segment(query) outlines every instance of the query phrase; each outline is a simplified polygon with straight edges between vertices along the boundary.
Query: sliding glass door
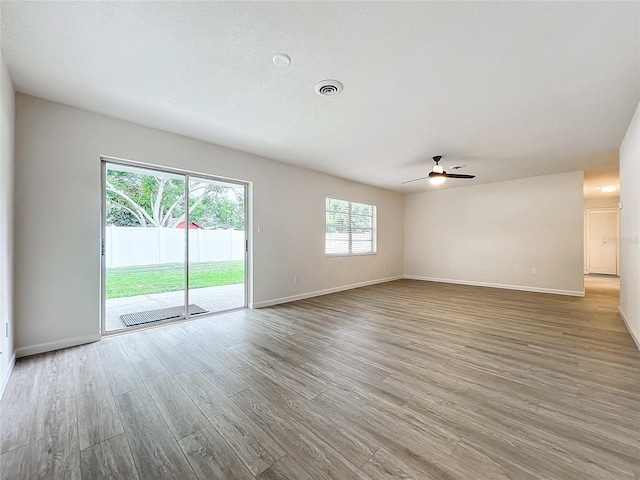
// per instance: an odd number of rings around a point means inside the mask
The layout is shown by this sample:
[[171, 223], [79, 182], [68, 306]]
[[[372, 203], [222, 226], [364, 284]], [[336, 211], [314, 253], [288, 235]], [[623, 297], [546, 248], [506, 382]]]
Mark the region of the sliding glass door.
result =
[[103, 158], [103, 221], [102, 268], [103, 302], [102, 329], [105, 333], [237, 308], [246, 306], [245, 270], [246, 252], [245, 205], [246, 185], [177, 171], [166, 171]]
[[189, 227], [188, 270], [189, 301], [192, 309], [195, 306], [210, 312], [215, 312], [238, 308], [245, 306], [245, 254], [246, 248], [245, 225], [245, 186], [197, 177], [189, 176], [189, 215], [190, 223]]

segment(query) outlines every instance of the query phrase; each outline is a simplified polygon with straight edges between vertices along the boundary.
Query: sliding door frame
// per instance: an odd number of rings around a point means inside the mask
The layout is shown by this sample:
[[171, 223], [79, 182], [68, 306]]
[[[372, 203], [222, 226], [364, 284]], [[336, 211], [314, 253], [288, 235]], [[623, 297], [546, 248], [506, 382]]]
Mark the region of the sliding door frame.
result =
[[[190, 320], [189, 309], [189, 211], [188, 207], [191, 177], [206, 180], [237, 185], [244, 188], [244, 224], [245, 228], [244, 243], [244, 302], [242, 307], [204, 314], [198, 314], [198, 319], [249, 307], [249, 271], [253, 267], [249, 265], [249, 244], [250, 218], [251, 186], [250, 182], [198, 172], [152, 164], [103, 155], [100, 157], [101, 167], [101, 225], [100, 238], [101, 242], [100, 253], [101, 266], [100, 279], [100, 332], [103, 336], [151, 328], [160, 325]], [[184, 318], [171, 319], [129, 327], [117, 330], [106, 331], [106, 244], [106, 208], [107, 204], [106, 191], [106, 172], [107, 164], [126, 166], [183, 176], [185, 184], [185, 273]]]

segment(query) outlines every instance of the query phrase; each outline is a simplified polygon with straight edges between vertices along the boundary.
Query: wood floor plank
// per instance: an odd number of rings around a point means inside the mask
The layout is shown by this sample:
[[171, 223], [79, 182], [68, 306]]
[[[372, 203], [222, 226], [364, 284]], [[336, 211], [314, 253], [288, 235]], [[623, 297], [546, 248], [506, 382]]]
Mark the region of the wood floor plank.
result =
[[306, 470], [313, 473], [314, 478], [325, 480], [342, 480], [367, 479], [366, 475], [352, 463], [348, 462], [344, 457], [283, 409], [276, 407], [257, 391], [251, 388], [232, 397], [233, 401], [243, 409], [251, 418], [280, 443], [285, 450]]
[[410, 423], [408, 418], [398, 418], [394, 415], [390, 416], [376, 409], [372, 410], [358, 408], [358, 404], [329, 390], [313, 400], [325, 409], [331, 412], [353, 428], [372, 438], [378, 443], [388, 450], [427, 475], [447, 477], [447, 475], [454, 477], [453, 472], [459, 469], [459, 465], [452, 465], [450, 454], [456, 448], [450, 441], [444, 440], [442, 436], [437, 434], [436, 430], [430, 429], [423, 431]]
[[[166, 370], [157, 358], [135, 363], [137, 370], [142, 371], [141, 375], [148, 390], [176, 439], [179, 440], [211, 424], [204, 415], [185, 392], [177, 381]], [[162, 374], [163, 368], [166, 373]], [[161, 373], [154, 373], [160, 371]]]
[[74, 389], [73, 365], [74, 359], [72, 349], [63, 349], [46, 353], [42, 355], [42, 360], [37, 375], [38, 395], [43, 396]]
[[139, 479], [133, 458], [131, 454], [125, 434], [120, 434], [101, 443], [81, 451], [81, 471], [83, 479], [92, 480], [109, 480], [113, 479], [124, 480], [137, 480]]
[[176, 349], [193, 363], [200, 371], [205, 372], [213, 370], [220, 370], [224, 372], [229, 371], [224, 365], [198, 345], [192, 342], [190, 343], [185, 343], [176, 345]]
[[[565, 425], [553, 418], [547, 418], [538, 412], [531, 412], [525, 409], [496, 408], [491, 399], [486, 403], [482, 403], [483, 397], [472, 393], [468, 395], [459, 396], [447, 403], [434, 404], [414, 396], [405, 407], [429, 418], [432, 423], [456, 430], [468, 439], [478, 439], [477, 435], [488, 435], [498, 439], [507, 438], [513, 442], [523, 442], [528, 450], [537, 449], [552, 455], [561, 451], [572, 456], [574, 465], [580, 465], [581, 476], [591, 475], [595, 478], [630, 478], [634, 457], [629, 456], [628, 445], [618, 445], [619, 455], [604, 454], [599, 445], [609, 448], [617, 444], [615, 439], [602, 439], [600, 432], [589, 433], [573, 429], [573, 425]], [[635, 444], [634, 451], [640, 451], [640, 444]], [[566, 442], [563, 438], [573, 438], [572, 442]]]
[[209, 370], [202, 373], [217, 387], [227, 395], [230, 396], [240, 392], [250, 387], [250, 385], [237, 374], [225, 368], [224, 370]]
[[153, 353], [163, 364], [167, 368], [171, 374], [177, 374], [196, 368], [194, 364], [177, 350], [171, 343], [158, 333], [152, 333], [143, 337], [144, 341]]
[[105, 440], [124, 432], [110, 389], [108, 381], [101, 362], [79, 364], [75, 366], [75, 401], [77, 409], [79, 445], [81, 450], [97, 444]]
[[[618, 313], [617, 278], [586, 276], [584, 298], [407, 280], [401, 280], [255, 310], [245, 310], [106, 338], [98, 343], [18, 359], [0, 404], [0, 478], [154, 478], [316, 479], [389, 478], [508, 480], [640, 480], [640, 355]], [[121, 427], [112, 413], [115, 404]]]
[[290, 341], [284, 336], [276, 333], [261, 323], [254, 321], [243, 324], [240, 338], [241, 342], [250, 344], [254, 347], [280, 359], [284, 362], [289, 364], [295, 366], [310, 360], [313, 356], [314, 348], [312, 347], [305, 349], [302, 346]]
[[473, 443], [469, 442], [463, 437], [452, 454], [453, 459], [463, 465], [469, 471], [478, 472], [478, 477], [487, 478], [493, 480], [510, 480], [514, 479], [523, 480], [538, 480], [540, 477], [535, 474], [522, 469], [518, 465], [504, 461], [499, 456], [489, 455], [475, 447]]
[[173, 329], [185, 335], [189, 335], [189, 334], [198, 332], [198, 319], [196, 319], [189, 321], [178, 322], [172, 325]]
[[210, 382], [203, 373], [197, 370], [192, 370], [175, 376], [178, 381], [189, 395], [246, 465], [252, 474], [256, 475], [268, 468], [285, 454], [281, 447], [270, 437], [234, 403], [221, 391]]
[[164, 365], [158, 358], [154, 357], [150, 359], [137, 362], [134, 365], [135, 369], [145, 385], [147, 385], [157, 380], [161, 377], [167, 377], [172, 378], [171, 374]]
[[208, 426], [180, 440], [179, 444], [187, 457], [199, 479], [204, 480], [251, 480], [255, 478], [213, 426]]
[[241, 377], [240, 377], [230, 370], [223, 364], [198, 345], [194, 343], [184, 343], [176, 346], [177, 350], [193, 363], [202, 372], [221, 390], [228, 395], [232, 395], [250, 387]]
[[136, 363], [148, 359], [155, 358], [154, 354], [143, 340], [143, 335], [140, 333], [131, 333], [129, 334], [119, 336], [118, 339], [132, 363]]
[[73, 390], [67, 390], [39, 398], [36, 405], [33, 441], [29, 446], [31, 453], [32, 464], [30, 470], [35, 478], [63, 478], [72, 480], [80, 479], [80, 456], [78, 436], [76, 409]]
[[327, 367], [338, 371], [342, 371], [344, 375], [357, 380], [367, 380], [373, 382], [379, 382], [390, 375], [393, 371], [378, 365], [373, 362], [363, 360], [355, 355], [350, 355], [342, 351], [333, 349], [333, 347], [328, 347], [325, 351], [324, 355], [314, 358], [313, 361]]
[[383, 448], [380, 448], [363, 467], [363, 471], [367, 473], [374, 480], [393, 480], [397, 479], [416, 480], [454, 480], [454, 477], [444, 473], [434, 475], [420, 471], [407, 464]]
[[304, 396], [290, 388], [279, 379], [272, 378], [262, 371], [252, 368], [248, 368], [237, 373], [261, 393], [271, 404], [283, 407], [301, 424], [320, 436], [337, 449], [344, 456], [357, 466], [362, 466], [380, 446], [341, 422], [331, 419], [312, 402], [308, 401]]
[[314, 376], [285, 359], [281, 359], [274, 355], [268, 350], [262, 348], [258, 348], [253, 345], [243, 343], [230, 348], [232, 351], [239, 352], [242, 357], [246, 359], [249, 365], [255, 370], [261, 371], [270, 376], [278, 379], [284, 384], [303, 395], [307, 398], [311, 399], [326, 390], [328, 387], [325, 382]]
[[101, 358], [104, 369], [111, 388], [112, 394], [115, 396], [128, 392], [143, 386], [142, 380], [139, 376], [134, 366], [125, 352], [117, 338], [110, 338], [101, 341], [98, 346], [98, 351]]
[[275, 378], [254, 367], [250, 367], [236, 373], [249, 386], [254, 388], [270, 399], [275, 404], [286, 404], [302, 397], [300, 393], [294, 390], [284, 383], [279, 378]]
[[314, 480], [314, 477], [305, 470], [288, 455], [287, 455], [256, 477], [256, 480]]
[[298, 367], [297, 368], [311, 376], [318, 379], [335, 391], [342, 392], [346, 395], [360, 396], [365, 397], [374, 402], [389, 402], [401, 405], [405, 403], [413, 394], [405, 390], [402, 386], [396, 385], [382, 381], [371, 381], [360, 378], [356, 379], [345, 376], [343, 370], [337, 370], [323, 366], [314, 362], [309, 362]]
[[172, 434], [161, 413], [146, 388], [142, 388], [122, 394], [116, 397], [116, 402], [125, 430], [126, 435], [139, 477], [144, 480], [171, 479], [179, 480], [196, 478], [190, 465]]
[[180, 330], [176, 329], [174, 325], [169, 325], [158, 329], [159, 335], [165, 339], [171, 344], [175, 346], [190, 341], [190, 339], [185, 333]]
[[233, 372], [252, 366], [249, 362], [242, 357], [236, 354], [228, 348], [214, 341], [212, 341], [210, 337], [204, 336], [199, 336], [195, 341], [200, 347], [215, 358]]
[[100, 358], [97, 347], [99, 342], [94, 342], [87, 344], [78, 346], [71, 349], [73, 356], [73, 362], [75, 366], [81, 365], [86, 363], [90, 363], [100, 361]]
[[25, 478], [34, 478], [35, 472], [31, 470], [33, 469], [37, 471], [38, 465], [31, 457], [32, 453], [29, 445], [20, 446], [0, 455], [0, 480], [13, 480]]
[[626, 431], [628, 435], [640, 440], [640, 425], [629, 423], [629, 419], [622, 414], [625, 411], [610, 403], [604, 402], [599, 399], [581, 397], [577, 398], [558, 395], [551, 399], [540, 402], [539, 407], [542, 411], [548, 410], [549, 411], [570, 412], [577, 416], [587, 415], [594, 425], [613, 425], [621, 428]]
[[330, 413], [323, 410], [312, 401], [306, 399], [302, 399], [288, 403], [289, 409], [298, 421], [319, 436], [333, 447], [356, 466], [362, 467], [381, 446], [369, 437], [361, 433], [335, 418]]
[[5, 453], [30, 443], [33, 439], [34, 418], [33, 409], [38, 399], [38, 374], [43, 363], [41, 356], [33, 356], [18, 360], [15, 366], [0, 403], [0, 453]]

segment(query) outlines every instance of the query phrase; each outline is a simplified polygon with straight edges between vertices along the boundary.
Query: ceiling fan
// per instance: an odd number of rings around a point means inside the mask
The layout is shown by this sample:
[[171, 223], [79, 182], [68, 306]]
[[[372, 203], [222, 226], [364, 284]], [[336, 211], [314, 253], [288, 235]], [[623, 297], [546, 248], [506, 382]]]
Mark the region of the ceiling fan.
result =
[[442, 156], [434, 156], [433, 158], [435, 165], [429, 175], [424, 177], [419, 178], [403, 182], [401, 184], [405, 184], [421, 180], [428, 178], [430, 183], [434, 185], [439, 185], [445, 182], [446, 178], [453, 178], [470, 179], [475, 178], [475, 175], [457, 174], [452, 174], [446, 173], [443, 169], [443, 167], [439, 165], [439, 161], [441, 160]]

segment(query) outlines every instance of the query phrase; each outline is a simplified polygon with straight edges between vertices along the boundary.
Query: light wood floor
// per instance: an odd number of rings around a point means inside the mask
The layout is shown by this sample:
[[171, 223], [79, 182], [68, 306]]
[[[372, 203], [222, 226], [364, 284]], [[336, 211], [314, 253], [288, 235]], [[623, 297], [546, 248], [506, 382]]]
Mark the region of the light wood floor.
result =
[[119, 479], [393, 479], [465, 479], [638, 480], [640, 476], [640, 355], [617, 313], [616, 279], [588, 278], [587, 298], [578, 298], [404, 280], [253, 311], [249, 310], [110, 338], [94, 344], [22, 359], [17, 364], [2, 403], [2, 478]]

